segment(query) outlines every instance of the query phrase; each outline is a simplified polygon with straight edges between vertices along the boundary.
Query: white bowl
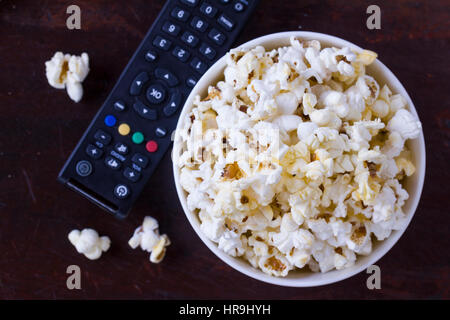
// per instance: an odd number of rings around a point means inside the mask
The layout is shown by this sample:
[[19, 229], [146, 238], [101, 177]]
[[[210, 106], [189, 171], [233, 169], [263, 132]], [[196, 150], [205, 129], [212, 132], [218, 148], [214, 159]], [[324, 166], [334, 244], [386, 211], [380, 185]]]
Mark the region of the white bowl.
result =
[[[180, 154], [180, 139], [178, 132], [192, 107], [194, 97], [198, 95], [202, 96], [206, 95], [208, 86], [214, 84], [223, 78], [223, 72], [226, 65], [225, 58], [222, 57], [204, 74], [190, 94], [181, 113], [174, 139], [173, 156], [173, 166], [175, 183], [178, 195], [185, 213], [190, 223], [200, 238], [216, 256], [233, 268], [253, 278], [266, 282], [283, 286], [298, 287], [310, 287], [333, 283], [350, 277], [362, 271], [373, 264], [389, 251], [398, 240], [406, 229], [410, 222], [418, 205], [424, 181], [425, 171], [425, 147], [423, 133], [416, 139], [407, 141], [408, 146], [412, 152], [414, 162], [416, 166], [416, 173], [407, 179], [405, 187], [410, 196], [403, 208], [408, 218], [402, 230], [394, 231], [386, 240], [374, 243], [373, 250], [368, 256], [359, 256], [354, 266], [341, 270], [335, 270], [324, 273], [315, 273], [308, 271], [292, 271], [284, 278], [270, 276], [253, 267], [243, 259], [231, 257], [218, 248], [216, 244], [207, 238], [200, 229], [200, 222], [196, 214], [188, 210], [186, 200], [187, 194], [180, 185], [179, 170], [175, 164]], [[319, 40], [322, 46], [349, 47], [353, 49], [362, 50], [361, 48], [345, 40], [332, 36], [315, 32], [293, 31], [272, 34], [257, 38], [240, 46], [246, 48], [252, 48], [260, 44], [268, 50], [282, 46], [290, 45], [289, 38], [293, 36], [309, 40]], [[410, 112], [418, 117], [414, 105], [402, 84], [388, 68], [377, 59], [373, 64], [367, 68], [367, 73], [375, 78], [381, 85], [386, 84], [390, 87], [393, 93], [398, 93], [407, 99]]]

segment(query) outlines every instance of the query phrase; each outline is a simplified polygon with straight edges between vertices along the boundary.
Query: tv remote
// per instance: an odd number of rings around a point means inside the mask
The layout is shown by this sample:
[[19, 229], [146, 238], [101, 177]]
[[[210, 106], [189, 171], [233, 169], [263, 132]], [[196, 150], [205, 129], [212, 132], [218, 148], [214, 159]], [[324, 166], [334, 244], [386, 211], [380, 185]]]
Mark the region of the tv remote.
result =
[[175, 127], [183, 104], [199, 78], [214, 62], [228, 51], [242, 28], [257, 4], [258, 0], [168, 0], [160, 13], [124, 70], [113, 89], [85, 132], [58, 175], [58, 180], [71, 189], [79, 193], [120, 219], [126, 217], [142, 190], [171, 144], [171, 134]]

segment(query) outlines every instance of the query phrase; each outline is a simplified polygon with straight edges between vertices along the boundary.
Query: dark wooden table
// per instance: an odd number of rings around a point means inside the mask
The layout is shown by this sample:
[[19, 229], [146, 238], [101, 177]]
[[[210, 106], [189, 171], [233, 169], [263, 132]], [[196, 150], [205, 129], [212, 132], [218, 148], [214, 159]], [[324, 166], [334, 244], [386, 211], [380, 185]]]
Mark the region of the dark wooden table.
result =
[[[366, 9], [371, 1], [275, 1], [263, 0], [238, 40], [238, 44], [259, 36], [275, 32], [301, 29], [336, 35], [379, 53], [379, 57], [401, 80], [415, 103], [424, 128], [427, 150], [427, 169], [425, 186], [419, 207], [409, 228], [391, 251], [377, 263], [382, 269], [382, 289], [370, 291], [366, 286], [367, 274], [361, 273], [347, 280], [331, 285], [314, 288], [285, 288], [258, 282], [232, 269], [215, 257], [196, 235], [184, 215], [174, 188], [170, 158], [167, 154], [126, 221], [118, 221], [56, 181], [57, 174], [163, 5], [163, 0], [91, 1], [42, 0], [0, 0], [0, 299], [80, 298], [85, 299], [130, 298], [139, 299], [210, 298], [303, 299], [366, 298], [370, 299], [405, 298], [449, 298], [450, 152], [449, 59], [450, 1], [378, 1], [382, 14], [382, 30], [366, 29]], [[64, 91], [51, 88], [45, 78], [44, 63], [57, 50], [77, 54], [87, 50], [91, 59], [91, 71], [84, 84], [85, 96], [80, 104], [72, 103]], [[148, 262], [148, 254], [128, 247], [127, 241], [146, 214], [159, 219], [161, 231], [168, 234], [173, 242], [163, 263], [155, 265]], [[112, 248], [99, 261], [90, 261], [76, 252], [67, 239], [70, 229], [92, 227], [112, 239]], [[66, 285], [66, 267], [72, 264], [80, 265], [82, 274], [82, 290], [67, 290]], [[81, 7], [82, 29], [69, 31], [66, 27], [66, 9], [72, 3]]]

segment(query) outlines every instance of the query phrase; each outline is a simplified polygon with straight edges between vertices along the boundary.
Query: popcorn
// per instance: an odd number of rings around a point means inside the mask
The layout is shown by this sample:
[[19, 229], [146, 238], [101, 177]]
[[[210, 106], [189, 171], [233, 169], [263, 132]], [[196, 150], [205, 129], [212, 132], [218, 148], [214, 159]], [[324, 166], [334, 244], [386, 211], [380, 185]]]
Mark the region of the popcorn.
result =
[[165, 255], [166, 251], [166, 247], [171, 244], [170, 240], [166, 234], [160, 235], [158, 229], [159, 226], [157, 220], [147, 215], [144, 219], [142, 226], [138, 227], [134, 232], [132, 237], [128, 243], [132, 249], [136, 249], [139, 245], [141, 249], [150, 253], [150, 257], [149, 258], [152, 263], [157, 263], [161, 262]]
[[401, 135], [400, 133], [394, 131], [390, 133], [387, 140], [381, 150], [383, 154], [385, 154], [388, 158], [392, 158], [398, 156], [402, 150], [403, 150], [405, 141]]
[[334, 112], [338, 117], [343, 118], [347, 116], [350, 108], [347, 102], [347, 97], [343, 92], [333, 90], [329, 90], [322, 93], [320, 97], [320, 103], [327, 109]]
[[401, 157], [395, 159], [395, 163], [398, 169], [398, 171], [402, 171], [404, 172], [406, 176], [411, 176], [413, 175], [415, 171], [415, 167], [412, 162], [408, 159]]
[[278, 108], [277, 108], [280, 112], [281, 114], [288, 115], [292, 115], [296, 110], [299, 104], [299, 100], [295, 94], [291, 92], [286, 92], [288, 93], [282, 93], [277, 96], [276, 96], [275, 100]]
[[319, 126], [315, 123], [311, 122], [302, 122], [304, 123], [300, 123], [297, 128], [297, 135], [300, 140], [303, 141], [307, 140], [316, 130], [318, 127]]
[[105, 252], [109, 249], [111, 241], [110, 241], [109, 237], [105, 236], [99, 237], [98, 233], [94, 229], [86, 228], [81, 231], [76, 229], [73, 230], [69, 233], [68, 238], [72, 245], [74, 245], [79, 254], [84, 254], [89, 260], [95, 260], [100, 258], [103, 252]]
[[368, 227], [368, 223], [367, 225], [359, 223], [354, 223], [351, 234], [346, 243], [348, 248], [354, 252], [363, 255], [367, 255], [371, 252], [372, 244], [370, 237], [370, 233]]
[[[407, 219], [401, 208], [409, 196], [400, 182], [415, 173], [415, 167], [405, 142], [418, 136], [421, 129], [420, 123], [408, 110], [406, 99], [397, 94], [393, 94], [387, 85], [380, 85], [374, 78], [366, 74], [366, 67], [376, 60], [377, 54], [371, 51], [354, 52], [349, 48], [321, 48], [319, 41], [306, 41], [290, 38], [290, 45], [266, 52], [263, 47], [231, 50], [226, 57], [225, 79], [210, 87], [205, 98], [195, 97], [192, 111], [183, 122], [180, 134], [182, 149], [176, 163], [180, 170], [180, 184], [187, 193], [187, 208], [198, 215], [201, 231], [223, 251], [233, 257], [239, 257], [270, 275], [284, 277], [292, 270], [308, 267], [314, 272], [325, 272], [335, 269], [339, 270], [353, 266], [360, 255], [370, 254], [372, 250], [372, 235], [381, 242], [395, 230], [400, 229]], [[153, 235], [149, 240], [148, 248], [155, 244], [159, 236]]]
[[242, 245], [242, 243], [239, 236], [240, 235], [235, 232], [234, 232], [227, 230], [229, 231], [225, 231], [218, 241], [218, 247], [228, 254], [234, 257], [240, 256], [244, 254], [244, 249]]
[[322, 109], [320, 110], [316, 110], [311, 113], [310, 116], [311, 121], [315, 123], [319, 126], [327, 126], [331, 128], [337, 129], [341, 127], [342, 122], [340, 118], [333, 112], [326, 109]]
[[297, 129], [302, 120], [299, 116], [293, 115], [282, 115], [277, 117], [271, 122], [279, 128], [281, 132], [285, 134], [289, 134], [290, 131], [297, 131]]
[[308, 115], [314, 111], [314, 107], [317, 103], [317, 99], [315, 95], [311, 93], [305, 93], [303, 96], [303, 103], [302, 101], [303, 107], [303, 111], [305, 115]]
[[377, 196], [375, 204], [373, 207], [372, 221], [376, 224], [382, 221], [386, 221], [391, 219], [395, 209], [396, 197], [394, 192], [389, 186], [384, 186], [381, 191]]
[[292, 268], [288, 260], [282, 255], [278, 254], [279, 255], [266, 256], [259, 260], [259, 264], [258, 265], [261, 270], [266, 273], [270, 275], [285, 277]]
[[387, 126], [387, 129], [392, 132], [397, 132], [401, 135], [403, 139], [414, 139], [418, 137], [421, 131], [421, 125], [420, 121], [416, 120], [414, 116], [407, 110], [403, 109], [399, 109], [395, 114], [390, 120]]
[[371, 107], [371, 109], [374, 115], [380, 118], [382, 118], [386, 117], [389, 113], [389, 106], [384, 100], [378, 99], [380, 100], [376, 100], [374, 104]]
[[377, 57], [377, 55], [375, 52], [368, 50], [363, 50], [363, 51], [358, 54], [357, 53], [356, 60], [362, 62], [365, 66], [369, 65], [373, 63]]
[[62, 89], [66, 88], [68, 94], [71, 99], [76, 102], [80, 101], [83, 95], [83, 89], [81, 84], [89, 73], [89, 58], [87, 53], [82, 53], [82, 55], [78, 56], [67, 54], [64, 55], [62, 52], [56, 52], [50, 61], [45, 62], [46, 72], [46, 76], [49, 84], [53, 87], [58, 89]]

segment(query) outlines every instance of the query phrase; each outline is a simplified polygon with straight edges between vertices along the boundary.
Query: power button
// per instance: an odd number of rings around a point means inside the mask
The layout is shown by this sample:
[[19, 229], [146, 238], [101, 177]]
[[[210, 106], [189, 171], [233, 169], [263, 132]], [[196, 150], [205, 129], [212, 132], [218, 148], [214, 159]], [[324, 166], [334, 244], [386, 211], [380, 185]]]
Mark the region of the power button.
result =
[[114, 195], [119, 199], [124, 199], [128, 197], [130, 193], [130, 189], [125, 185], [123, 184], [119, 184], [115, 186], [114, 191]]

